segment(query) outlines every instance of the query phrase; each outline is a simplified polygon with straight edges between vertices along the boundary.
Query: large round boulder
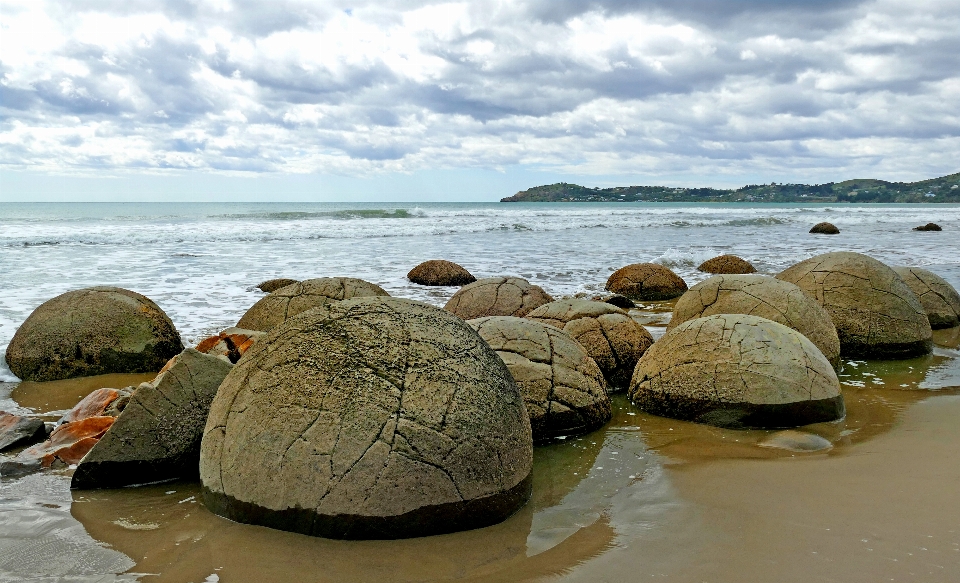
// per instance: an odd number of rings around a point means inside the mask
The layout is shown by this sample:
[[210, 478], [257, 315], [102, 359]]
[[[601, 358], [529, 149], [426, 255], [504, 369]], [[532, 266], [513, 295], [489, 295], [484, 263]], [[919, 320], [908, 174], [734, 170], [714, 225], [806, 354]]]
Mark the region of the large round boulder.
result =
[[414, 267], [407, 275], [409, 281], [417, 284], [431, 286], [463, 286], [475, 282], [476, 278], [460, 265], [446, 260], [428, 260]]
[[710, 259], [700, 264], [697, 268], [699, 271], [714, 274], [745, 274], [756, 273], [756, 268], [749, 262], [735, 255], [724, 254]]
[[813, 257], [788, 268], [775, 277], [794, 284], [824, 307], [831, 317], [838, 333], [842, 355], [851, 357], [889, 359], [909, 358], [929, 353], [932, 348], [932, 333], [928, 319], [917, 296], [893, 269], [871, 257], [853, 252], [832, 252]]
[[629, 390], [630, 399], [640, 408], [652, 414], [732, 428], [765, 428], [797, 426], [840, 419], [845, 411], [838, 379], [831, 365], [822, 354], [806, 337], [792, 329], [767, 319], [743, 314], [718, 314], [688, 321], [669, 331], [645, 353], [638, 363]]
[[11, 371], [25, 381], [45, 381], [112, 373], [156, 372], [171, 358], [183, 350], [181, 339], [171, 320], [153, 301], [133, 291], [114, 287], [91, 287], [62, 294], [40, 305], [22, 324], [7, 347], [6, 360]]
[[960, 295], [954, 287], [941, 277], [927, 270], [915, 267], [893, 267], [897, 273], [918, 297], [933, 329], [951, 328], [960, 325]]
[[634, 320], [622, 309], [608, 303], [578, 299], [563, 299], [543, 305], [529, 313], [526, 318], [561, 329], [579, 343], [600, 368], [611, 390], [624, 389], [628, 386], [636, 363], [642, 355], [653, 343], [652, 335], [641, 325]]
[[607, 280], [605, 289], [614, 293], [622, 295], [633, 300], [646, 301], [657, 301], [673, 299], [683, 294], [688, 289], [685, 281], [669, 269], [661, 265], [652, 263], [630, 264], [615, 271]]
[[554, 327], [526, 319], [506, 316], [493, 316], [467, 321], [503, 360], [518, 385], [529, 416], [535, 442], [542, 442], [561, 437], [581, 434], [598, 428], [610, 420], [612, 411], [603, 376], [598, 366], [580, 345], [568, 335]]
[[827, 311], [794, 284], [771, 277], [755, 274], [737, 275], [715, 275], [695, 285], [676, 302], [668, 329], [673, 328], [689, 320], [716, 314], [748, 314], [769, 319], [798, 331], [809, 339], [836, 368], [840, 362], [840, 343], [836, 329]]
[[430, 535], [486, 526], [504, 520], [524, 504], [531, 492], [532, 442], [530, 426], [518, 388], [502, 360], [465, 322], [442, 310], [413, 301], [386, 297], [362, 297], [322, 306], [289, 319], [251, 347], [224, 380], [213, 401], [201, 444], [200, 467], [204, 503], [214, 512], [232, 520], [318, 536], [348, 539], [383, 539]]
[[257, 331], [268, 331], [287, 319], [307, 310], [334, 302], [357, 297], [388, 296], [387, 292], [377, 285], [360, 279], [345, 277], [331, 277], [306, 280], [283, 287], [260, 299], [243, 315], [237, 325], [238, 328]]
[[465, 320], [489, 316], [509, 316], [522, 317], [534, 309], [553, 300], [543, 289], [520, 277], [495, 277], [482, 279], [467, 285], [458, 290], [445, 305], [444, 309]]

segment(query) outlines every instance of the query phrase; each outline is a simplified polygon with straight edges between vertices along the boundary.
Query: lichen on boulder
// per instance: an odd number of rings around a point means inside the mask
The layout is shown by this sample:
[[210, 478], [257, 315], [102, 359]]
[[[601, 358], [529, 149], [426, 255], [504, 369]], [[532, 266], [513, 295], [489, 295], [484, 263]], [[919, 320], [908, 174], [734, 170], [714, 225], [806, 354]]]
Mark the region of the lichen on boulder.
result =
[[377, 285], [360, 279], [345, 277], [329, 277], [307, 280], [284, 287], [257, 301], [241, 318], [236, 327], [243, 329], [266, 332], [287, 319], [307, 310], [330, 303], [356, 297], [389, 296], [387, 292]]
[[605, 289], [614, 293], [622, 295], [633, 300], [646, 301], [657, 301], [673, 299], [683, 294], [687, 289], [687, 285], [682, 278], [666, 267], [654, 263], [630, 264], [621, 268], [611, 274], [606, 283]]
[[930, 323], [932, 329], [939, 329], [950, 328], [960, 325], [960, 295], [954, 287], [941, 277], [927, 270], [915, 267], [893, 267], [894, 271], [898, 274], [918, 297]]
[[465, 320], [489, 316], [509, 316], [522, 317], [539, 306], [553, 301], [553, 298], [538, 286], [530, 284], [527, 280], [517, 277], [492, 277], [478, 280], [463, 287], [454, 294], [443, 308]]

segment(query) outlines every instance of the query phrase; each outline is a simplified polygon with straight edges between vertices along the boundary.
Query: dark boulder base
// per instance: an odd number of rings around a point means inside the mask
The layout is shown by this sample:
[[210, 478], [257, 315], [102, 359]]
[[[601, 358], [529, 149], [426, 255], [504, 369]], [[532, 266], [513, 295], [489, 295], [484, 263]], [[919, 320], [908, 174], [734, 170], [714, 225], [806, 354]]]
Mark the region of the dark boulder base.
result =
[[407, 275], [408, 280], [417, 284], [429, 286], [463, 286], [475, 282], [476, 278], [468, 271], [458, 264], [444, 260], [429, 260], [414, 267]]
[[734, 429], [763, 429], [786, 428], [831, 421], [843, 418], [845, 414], [843, 395], [825, 399], [778, 404], [728, 403], [696, 399], [673, 394], [643, 391], [634, 394], [633, 401], [641, 409], [655, 415]]
[[265, 281], [257, 285], [257, 288], [267, 293], [271, 293], [286, 286], [298, 283], [298, 280], [286, 278], [279, 278]]
[[919, 357], [930, 353], [933, 347], [932, 339], [900, 343], [886, 343], [881, 345], [869, 344], [862, 342], [859, 337], [855, 337], [845, 333], [838, 328], [838, 335], [842, 348], [843, 358], [856, 358], [886, 360], [901, 360]]
[[397, 516], [333, 515], [320, 514], [311, 509], [295, 508], [272, 510], [213, 491], [204, 486], [202, 490], [202, 501], [210, 511], [233, 521], [326, 538], [350, 540], [386, 540], [437, 535], [481, 528], [499, 523], [511, 516], [529, 500], [532, 492], [532, 473], [511, 489], [482, 498], [421, 507]]
[[828, 222], [822, 222], [817, 224], [810, 229], [809, 233], [816, 234], [839, 234], [840, 230], [834, 225]]
[[924, 225], [913, 228], [914, 231], [942, 231], [942, 228], [938, 224], [932, 223], [928, 223]]
[[625, 310], [636, 308], [636, 303], [631, 299], [619, 294], [608, 294], [606, 295], [595, 296], [591, 298], [591, 301], [597, 301], [607, 303]]
[[17, 446], [31, 445], [45, 439], [47, 435], [44, 422], [40, 419], [24, 417], [0, 411], [0, 451]]

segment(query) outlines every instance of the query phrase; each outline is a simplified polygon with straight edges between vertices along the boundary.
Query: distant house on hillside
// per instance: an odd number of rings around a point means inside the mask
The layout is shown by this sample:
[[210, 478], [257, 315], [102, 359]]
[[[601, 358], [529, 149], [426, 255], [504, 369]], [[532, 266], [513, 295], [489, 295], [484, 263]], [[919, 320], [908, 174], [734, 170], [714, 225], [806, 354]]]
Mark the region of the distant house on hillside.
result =
[[925, 197], [931, 198], [936, 197], [936, 194], [932, 193], [933, 192], [929, 192], [925, 194]]

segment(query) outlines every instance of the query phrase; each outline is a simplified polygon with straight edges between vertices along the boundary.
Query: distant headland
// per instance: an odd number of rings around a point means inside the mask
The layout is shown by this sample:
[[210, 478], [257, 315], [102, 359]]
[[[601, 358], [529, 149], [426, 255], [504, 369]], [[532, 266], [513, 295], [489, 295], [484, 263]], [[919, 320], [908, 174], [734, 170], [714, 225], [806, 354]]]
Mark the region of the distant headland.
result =
[[559, 183], [534, 187], [504, 198], [500, 202], [701, 202], [794, 203], [799, 202], [822, 203], [960, 203], [960, 172], [951, 175], [910, 183], [885, 181], [874, 179], [857, 179], [816, 185], [775, 183], [745, 186], [736, 190], [707, 188], [680, 188], [661, 186], [632, 186], [603, 188], [589, 188], [575, 184]]

